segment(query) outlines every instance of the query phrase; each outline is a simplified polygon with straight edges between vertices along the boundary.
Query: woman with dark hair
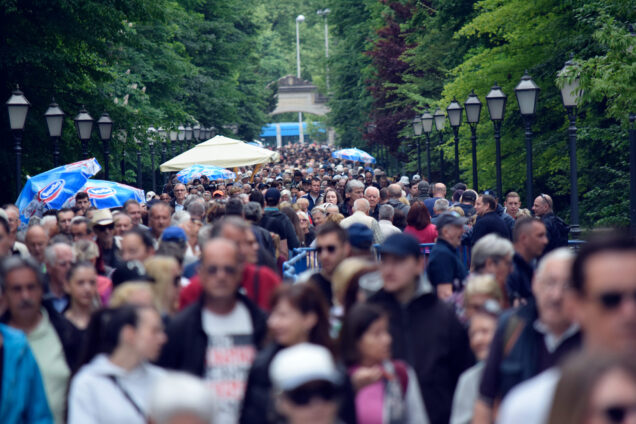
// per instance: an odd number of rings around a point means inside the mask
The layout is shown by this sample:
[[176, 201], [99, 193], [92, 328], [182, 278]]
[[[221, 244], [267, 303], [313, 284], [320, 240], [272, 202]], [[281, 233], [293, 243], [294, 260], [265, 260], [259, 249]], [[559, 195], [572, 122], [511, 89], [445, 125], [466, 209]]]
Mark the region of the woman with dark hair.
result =
[[302, 246], [305, 246], [304, 242], [305, 238], [305, 235], [302, 229], [299, 218], [294, 209], [288, 206], [284, 206], [279, 210], [289, 218], [291, 222], [297, 237]]
[[423, 202], [415, 201], [411, 206], [406, 218], [407, 225], [404, 231], [405, 233], [413, 235], [421, 243], [434, 243], [438, 237], [438, 233], [435, 225], [431, 221], [431, 217], [427, 207], [425, 206]]
[[269, 374], [269, 367], [275, 355], [284, 348], [303, 343], [311, 343], [325, 347], [333, 353], [333, 344], [330, 335], [330, 330], [328, 306], [319, 290], [312, 284], [283, 285], [274, 293], [270, 302], [271, 312], [268, 321], [271, 343], [258, 354], [254, 361], [248, 377], [241, 415], [240, 423], [254, 423], [273, 422], [275, 418], [268, 415], [273, 409], [271, 393], [272, 385]]
[[318, 204], [326, 203], [330, 203], [335, 205], [339, 205], [342, 204], [342, 197], [340, 193], [334, 188], [329, 187], [331, 188], [326, 189], [324, 194], [323, 197], [324, 201]]
[[379, 307], [373, 304], [361, 303], [353, 306], [344, 320], [340, 336], [341, 354], [350, 375], [356, 394], [355, 404], [358, 423], [362, 424], [381, 423], [416, 423], [420, 424], [429, 422], [423, 403], [416, 375], [406, 363], [391, 359], [391, 336], [388, 330], [388, 315]]
[[166, 339], [160, 316], [154, 308], [126, 306], [116, 309], [105, 309], [94, 313], [88, 328], [83, 359], [79, 364], [84, 364], [71, 381], [68, 402], [68, 424], [99, 423], [118, 423], [141, 424], [147, 422], [147, 410], [151, 391], [158, 377], [163, 375], [165, 371], [147, 362], [156, 360]]

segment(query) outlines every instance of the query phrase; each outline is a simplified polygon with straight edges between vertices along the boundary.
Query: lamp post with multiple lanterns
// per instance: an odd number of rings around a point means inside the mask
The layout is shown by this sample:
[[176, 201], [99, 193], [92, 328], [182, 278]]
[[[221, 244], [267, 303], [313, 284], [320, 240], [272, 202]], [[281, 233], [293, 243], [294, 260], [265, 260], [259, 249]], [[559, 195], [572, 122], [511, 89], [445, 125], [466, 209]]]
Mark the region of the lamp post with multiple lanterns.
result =
[[480, 119], [480, 115], [482, 104], [477, 95], [476, 95], [473, 89], [464, 103], [464, 107], [466, 112], [466, 121], [468, 122], [471, 132], [472, 162], [473, 186], [474, 190], [478, 192], [478, 175], [477, 166], [476, 143], [476, 131], [477, 125]]
[[519, 84], [515, 87], [515, 91], [520, 111], [525, 123], [526, 164], [526, 204], [529, 208], [533, 203], [533, 196], [532, 141], [532, 121], [536, 111], [537, 100], [540, 89], [526, 71]]
[[59, 140], [61, 136], [63, 123], [65, 114], [53, 98], [51, 103], [45, 113], [46, 120], [49, 134], [53, 142], [53, 151], [54, 167], [58, 167], [60, 163], [59, 158], [60, 153], [59, 148]]

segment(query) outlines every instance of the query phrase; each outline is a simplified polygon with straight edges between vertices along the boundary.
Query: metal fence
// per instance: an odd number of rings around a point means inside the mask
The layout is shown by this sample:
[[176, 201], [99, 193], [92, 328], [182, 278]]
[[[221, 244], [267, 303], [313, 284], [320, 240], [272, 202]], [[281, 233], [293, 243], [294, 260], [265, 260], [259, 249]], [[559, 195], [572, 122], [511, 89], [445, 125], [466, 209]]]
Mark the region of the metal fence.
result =
[[[299, 275], [308, 271], [316, 271], [320, 269], [320, 266], [315, 248], [298, 248], [292, 250], [292, 257], [287, 261], [283, 263], [283, 278], [286, 280], [296, 280]], [[470, 266], [471, 248], [463, 245], [459, 249], [459, 256], [468, 270]], [[419, 244], [423, 254], [428, 258], [430, 251], [435, 243], [429, 243], [425, 244]], [[586, 241], [580, 240], [570, 240], [567, 245], [575, 251]], [[379, 245], [375, 245], [374, 249]], [[376, 253], [378, 257], [380, 255]]]

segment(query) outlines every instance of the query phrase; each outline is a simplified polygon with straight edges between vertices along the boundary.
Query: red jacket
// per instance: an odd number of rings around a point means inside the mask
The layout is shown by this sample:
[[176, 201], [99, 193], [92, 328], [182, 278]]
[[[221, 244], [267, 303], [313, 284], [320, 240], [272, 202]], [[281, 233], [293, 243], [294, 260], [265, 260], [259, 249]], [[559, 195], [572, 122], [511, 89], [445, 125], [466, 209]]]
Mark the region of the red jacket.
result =
[[[257, 304], [263, 310], [268, 311], [270, 298], [273, 292], [281, 283], [281, 278], [273, 271], [267, 267], [250, 264], [245, 264], [241, 283], [241, 287], [246, 291], [248, 298]], [[190, 284], [182, 289], [179, 296], [179, 309], [181, 310], [193, 303], [199, 298], [203, 291], [198, 273], [190, 279]]]

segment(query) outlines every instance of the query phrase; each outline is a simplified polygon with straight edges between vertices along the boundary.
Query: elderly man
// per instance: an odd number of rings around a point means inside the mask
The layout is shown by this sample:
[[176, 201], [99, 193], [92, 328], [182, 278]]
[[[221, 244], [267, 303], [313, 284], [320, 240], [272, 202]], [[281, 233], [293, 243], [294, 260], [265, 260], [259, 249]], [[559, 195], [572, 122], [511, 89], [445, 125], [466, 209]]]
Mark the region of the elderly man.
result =
[[28, 249], [30, 256], [36, 261], [41, 264], [45, 263], [44, 262], [44, 253], [49, 240], [48, 235], [46, 231], [43, 227], [38, 225], [35, 225], [28, 228], [25, 238], [25, 243]]
[[[387, 203], [393, 207], [395, 211], [401, 211], [406, 217], [411, 207], [399, 200], [402, 198], [402, 187], [398, 184], [391, 184], [388, 188], [388, 195], [389, 199]], [[404, 228], [400, 228], [400, 230], [404, 230]]]
[[368, 201], [370, 206], [369, 215], [370, 216], [377, 220], [379, 219], [379, 211], [378, 204], [380, 200], [380, 191], [375, 186], [370, 186], [365, 189], [364, 194], [364, 198]]
[[373, 242], [377, 244], [381, 243], [384, 239], [383, 233], [379, 226], [378, 222], [373, 218], [369, 216], [369, 208], [370, 206], [368, 200], [362, 198], [355, 200], [353, 207], [353, 214], [340, 222], [341, 226], [346, 229], [355, 223], [360, 223], [368, 227], [373, 233]]
[[72, 219], [71, 224], [71, 235], [73, 242], [80, 240], [87, 240], [94, 241], [94, 234], [92, 230], [91, 223], [88, 219], [83, 216], [77, 216]]
[[184, 205], [187, 192], [186, 191], [186, 185], [179, 183], [174, 186], [173, 190], [174, 198], [169, 205], [174, 209], [175, 212], [180, 211], [184, 209]]
[[172, 210], [169, 204], [165, 202], [159, 202], [152, 205], [149, 211], [148, 222], [151, 232], [155, 242], [155, 249], [157, 249], [163, 232], [170, 224]]
[[435, 201], [433, 209], [435, 214], [434, 215], [431, 219], [431, 224], [432, 222], [435, 226], [437, 223], [437, 221], [440, 215], [446, 212], [450, 209], [450, 203], [447, 199], [441, 198]]
[[574, 255], [567, 249], [559, 249], [546, 256], [539, 265], [532, 284], [532, 289], [536, 300], [503, 316], [499, 322], [485, 367], [479, 391], [480, 397], [476, 405], [474, 423], [492, 423], [494, 405], [500, 400], [516, 385], [557, 364], [559, 360], [580, 347], [582, 339], [578, 324], [574, 322], [565, 305], [565, 295], [571, 283], [571, 272]]
[[99, 248], [100, 254], [100, 259], [105, 268], [104, 271], [107, 274], [110, 270], [118, 267], [122, 262], [119, 247], [116, 245], [114, 235], [114, 223], [112, 215], [109, 209], [101, 209], [95, 211], [92, 218], [92, 228], [96, 236], [96, 242]]
[[535, 265], [535, 260], [540, 257], [548, 242], [545, 225], [540, 220], [529, 217], [524, 217], [517, 220], [513, 232], [513, 238], [515, 253], [513, 257], [513, 269], [507, 281], [507, 291], [511, 304], [528, 301], [532, 299], [531, 283], [533, 278]]
[[479, 275], [486, 274], [492, 275], [495, 279], [504, 297], [503, 306], [506, 310], [509, 306], [507, 302], [509, 297], [506, 288], [506, 281], [512, 269], [514, 250], [513, 244], [509, 240], [502, 238], [495, 234], [489, 234], [480, 239], [471, 250], [471, 266], [474, 273]]
[[546, 194], [540, 194], [534, 201], [532, 209], [536, 216], [545, 224], [548, 240], [548, 244], [543, 253], [543, 255], [559, 247], [567, 246], [568, 240], [569, 226], [560, 218], [553, 213], [553, 202], [551, 197]]
[[353, 209], [354, 202], [358, 199], [363, 198], [364, 194], [364, 184], [357, 180], [351, 180], [346, 183], [345, 190], [345, 198], [343, 202], [340, 206], [340, 212], [344, 217], [348, 217], [354, 212]]
[[378, 223], [385, 239], [391, 235], [397, 233], [401, 233], [400, 229], [394, 226], [392, 222], [394, 215], [394, 210], [392, 206], [388, 205], [379, 205], [379, 221]]
[[10, 226], [10, 230], [9, 237], [11, 241], [11, 251], [13, 255], [19, 255], [24, 258], [28, 257], [29, 253], [28, 249], [25, 244], [17, 240], [18, 227], [20, 223], [19, 210], [16, 206], [12, 204], [8, 204], [3, 207], [4, 211], [5, 211], [7, 216], [6, 218]]
[[[66, 402], [67, 386], [71, 369], [75, 364], [80, 347], [81, 337], [72, 325], [56, 311], [50, 303], [43, 300], [43, 279], [39, 265], [32, 260], [13, 256], [0, 263], [0, 280], [7, 307], [7, 311], [0, 319], [4, 323], [25, 333], [29, 344], [42, 375], [47, 400], [56, 423], [61, 424], [65, 422], [64, 417]], [[3, 387], [3, 391], [13, 389], [10, 387]]]
[[239, 291], [243, 269], [243, 263], [239, 247], [232, 241], [221, 238], [214, 238], [203, 246], [199, 276], [203, 290], [203, 294], [194, 305], [184, 310], [173, 319], [167, 329], [168, 342], [164, 347], [159, 364], [168, 368], [185, 371], [203, 378], [214, 395], [216, 410], [213, 423], [237, 422], [249, 370], [257, 350], [261, 345], [266, 334], [266, 322], [264, 313], [249, 299]]
[[124, 213], [121, 212], [114, 216], [114, 233], [116, 237], [120, 237], [126, 232], [133, 228], [133, 225], [131, 217]]
[[67, 279], [67, 275], [74, 261], [74, 256], [73, 251], [70, 245], [63, 243], [56, 243], [49, 246], [45, 249], [46, 279], [45, 298], [50, 301], [57, 312], [63, 312], [67, 307], [69, 303], [69, 297], [65, 290], [68, 283]]

